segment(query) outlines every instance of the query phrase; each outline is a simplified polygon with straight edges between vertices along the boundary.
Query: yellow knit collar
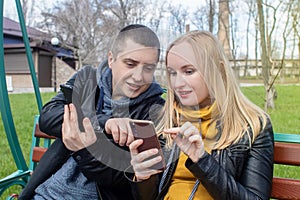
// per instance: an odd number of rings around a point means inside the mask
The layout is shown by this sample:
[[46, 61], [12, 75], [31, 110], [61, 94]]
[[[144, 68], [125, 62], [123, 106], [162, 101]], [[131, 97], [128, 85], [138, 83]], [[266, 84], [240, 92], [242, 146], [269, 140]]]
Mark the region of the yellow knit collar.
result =
[[212, 114], [217, 114], [216, 111], [216, 102], [214, 102], [214, 103], [208, 106], [198, 109], [193, 109], [189, 107], [177, 106], [175, 104], [175, 110], [177, 110], [177, 116], [179, 125], [181, 125], [187, 121], [191, 122], [194, 126], [198, 128], [202, 135], [203, 140], [207, 151], [210, 152], [211, 147], [212, 148], [216, 141], [217, 131], [216, 126], [216, 122], [212, 120]]
[[178, 112], [178, 114], [182, 116], [182, 119], [186, 119], [188, 121], [199, 121], [199, 117], [202, 121], [210, 120], [212, 118], [212, 114], [214, 110], [215, 111], [216, 104], [214, 101], [214, 103], [205, 107], [198, 109], [193, 108], [184, 106], [176, 105], [175, 104], [175, 108]]

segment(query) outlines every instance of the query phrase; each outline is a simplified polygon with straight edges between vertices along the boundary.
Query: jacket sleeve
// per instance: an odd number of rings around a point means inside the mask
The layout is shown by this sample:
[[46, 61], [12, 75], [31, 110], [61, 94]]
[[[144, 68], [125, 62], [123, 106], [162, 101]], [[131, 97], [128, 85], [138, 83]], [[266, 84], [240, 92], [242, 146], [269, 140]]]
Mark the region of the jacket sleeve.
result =
[[[97, 117], [101, 130], [97, 133], [97, 142], [93, 144], [88, 147], [73, 153], [73, 158], [77, 163], [80, 169], [87, 178], [97, 182], [103, 184], [110, 184], [107, 182], [107, 181], [103, 183], [104, 180], [115, 180], [111, 184], [115, 184], [120, 181], [124, 181], [125, 178], [123, 173], [126, 169], [130, 167], [131, 156], [128, 147], [122, 147], [116, 144], [113, 140], [112, 135], [106, 134], [104, 129], [106, 121], [111, 117], [104, 114], [96, 116]], [[135, 108], [135, 113], [132, 118], [141, 119], [149, 119], [149, 109], [152, 104], [148, 104], [144, 104], [139, 108]], [[154, 98], [150, 101], [156, 103], [156, 100], [159, 104], [163, 104], [160, 98]], [[107, 178], [109, 175], [109, 179]]]
[[135, 200], [151, 200], [156, 199], [156, 198], [158, 195], [158, 191], [159, 179], [159, 175], [152, 175], [149, 179], [142, 181], [138, 182], [130, 180], [133, 196]]
[[96, 142], [88, 147], [73, 153], [73, 159], [77, 162], [78, 166], [85, 176], [90, 180], [95, 181], [99, 183], [103, 186], [108, 185], [108, 186], [121, 184], [119, 182], [125, 181], [124, 172], [130, 165], [130, 161], [131, 157], [127, 147], [121, 147], [114, 144], [113, 140], [107, 136], [103, 133], [98, 133], [97, 136], [98, 137]]
[[[39, 127], [41, 131], [49, 135], [54, 136], [60, 138], [62, 137], [62, 132], [61, 132], [63, 120], [64, 109], [64, 105], [67, 104], [67, 103], [63, 94], [60, 90], [57, 95], [50, 100], [49, 102], [44, 105], [41, 111], [39, 118]], [[77, 74], [74, 74], [67, 82], [66, 84], [71, 85], [73, 86]]]
[[193, 163], [189, 158], [186, 163], [186, 167], [197, 177], [214, 199], [228, 199], [232, 200], [245, 199], [269, 199], [272, 184], [274, 144], [273, 132], [270, 121], [257, 137], [253, 143], [248, 155], [247, 161], [244, 166], [236, 166], [238, 167], [243, 168], [240, 178], [235, 178], [222, 167], [212, 156], [207, 153], [196, 163]]
[[[134, 176], [134, 173], [131, 167], [130, 160], [131, 162], [131, 156], [128, 147], [121, 147], [114, 143], [113, 138], [109, 135], [105, 134], [105, 132], [97, 133], [97, 142], [93, 144], [88, 147], [73, 153], [72, 155], [74, 159], [77, 163], [80, 170], [88, 179], [96, 182], [100, 185], [104, 187], [118, 187], [130, 183]], [[145, 184], [151, 186], [149, 192], [145, 193], [143, 192], [145, 187], [135, 188], [135, 183], [130, 184], [131, 188], [131, 192], [134, 197], [139, 200], [144, 199], [154, 199], [157, 194], [157, 185], [153, 184], [154, 178], [151, 182], [145, 181]], [[156, 181], [160, 181], [157, 177]], [[146, 195], [143, 199], [144, 193]], [[153, 196], [150, 198], [148, 197]]]
[[[157, 199], [157, 198], [159, 194], [159, 186], [163, 172], [151, 176], [149, 179], [141, 181], [134, 181], [133, 177], [128, 175], [127, 171], [125, 171], [125, 175], [127, 179], [128, 179], [130, 183], [133, 196], [135, 200], [150, 200]], [[166, 142], [162, 135], [158, 138], [162, 148], [164, 149]], [[165, 158], [169, 158], [170, 154], [170, 150], [169, 153], [165, 153], [167, 152], [163, 150]], [[133, 171], [132, 166], [130, 167], [131, 171]]]

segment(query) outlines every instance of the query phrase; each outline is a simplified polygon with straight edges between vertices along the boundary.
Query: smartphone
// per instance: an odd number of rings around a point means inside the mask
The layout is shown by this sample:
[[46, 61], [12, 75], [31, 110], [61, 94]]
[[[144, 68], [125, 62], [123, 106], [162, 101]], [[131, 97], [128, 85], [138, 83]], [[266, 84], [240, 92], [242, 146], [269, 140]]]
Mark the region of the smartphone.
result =
[[61, 90], [64, 95], [65, 99], [67, 103], [68, 104], [73, 103], [75, 107], [76, 107], [78, 122], [79, 129], [82, 131], [85, 131], [83, 125], [82, 121], [83, 121], [84, 116], [81, 109], [80, 110], [81, 106], [80, 107], [79, 102], [75, 100], [74, 103], [72, 100], [73, 90], [73, 86], [71, 85], [65, 84], [61, 84], [60, 86]]
[[72, 103], [72, 98], [73, 86], [66, 84], [61, 84], [60, 86], [61, 90], [65, 97], [65, 99], [68, 104]]
[[[153, 122], [152, 121], [142, 120], [132, 120], [129, 122], [134, 138], [137, 139], [143, 139], [143, 144], [138, 147], [138, 152], [141, 152], [149, 149], [156, 148], [159, 150], [158, 154], [162, 157], [162, 161], [152, 166], [151, 168], [160, 170], [164, 170], [166, 166], [163, 154], [162, 149], [158, 140], [154, 126]], [[153, 157], [157, 156], [158, 155], [154, 155]], [[148, 158], [151, 159], [152, 157]]]

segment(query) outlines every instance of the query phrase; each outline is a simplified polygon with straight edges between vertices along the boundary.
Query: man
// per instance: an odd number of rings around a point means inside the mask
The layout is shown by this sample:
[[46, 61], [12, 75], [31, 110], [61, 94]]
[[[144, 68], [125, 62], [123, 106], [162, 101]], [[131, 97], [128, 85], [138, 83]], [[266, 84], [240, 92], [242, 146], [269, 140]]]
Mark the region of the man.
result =
[[[91, 67], [86, 67], [76, 73], [67, 83], [73, 87], [72, 103], [68, 106], [61, 92], [43, 107], [40, 117], [39, 124], [42, 131], [58, 138], [45, 154], [33, 174], [30, 181], [23, 191], [19, 199], [28, 199], [35, 195], [33, 199], [133, 199], [128, 181], [123, 175], [124, 171], [130, 164], [130, 155], [127, 146], [134, 140], [128, 123], [130, 119], [140, 119], [155, 120], [155, 115], [165, 102], [161, 97], [162, 89], [154, 80], [154, 70], [159, 59], [160, 49], [159, 41], [155, 33], [147, 27], [142, 25], [129, 25], [121, 30], [117, 36], [108, 55], [108, 61], [102, 63], [97, 70]], [[46, 173], [42, 178], [40, 172]], [[62, 139], [65, 146], [62, 145]]]

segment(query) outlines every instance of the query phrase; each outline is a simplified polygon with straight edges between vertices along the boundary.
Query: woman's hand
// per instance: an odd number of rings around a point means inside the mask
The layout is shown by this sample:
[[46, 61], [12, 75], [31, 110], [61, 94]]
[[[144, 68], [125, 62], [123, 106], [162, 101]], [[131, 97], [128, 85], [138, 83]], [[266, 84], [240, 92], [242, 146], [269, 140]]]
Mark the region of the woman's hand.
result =
[[164, 130], [164, 133], [169, 134], [171, 134], [172, 139], [174, 140], [181, 150], [183, 152], [195, 163], [202, 157], [205, 151], [201, 133], [199, 133], [198, 129], [189, 122], [185, 122], [181, 127], [172, 128]]
[[158, 153], [158, 149], [151, 149], [138, 153], [137, 147], [138, 148], [143, 142], [142, 138], [134, 141], [129, 145], [129, 147], [131, 154], [131, 164], [135, 173], [136, 180], [139, 181], [145, 180], [149, 178], [150, 178], [150, 176], [161, 172], [161, 170], [151, 169], [151, 165], [152, 166], [158, 163], [162, 160], [162, 158]]
[[111, 134], [112, 134], [114, 141], [120, 145], [120, 146], [124, 146], [126, 143], [127, 147], [134, 139], [129, 123], [129, 121], [132, 119], [126, 118], [110, 118], [105, 124], [105, 129], [106, 133]]
[[64, 109], [64, 120], [62, 126], [62, 136], [63, 142], [69, 150], [73, 151], [77, 151], [91, 145], [92, 144], [96, 142], [97, 138], [92, 125], [89, 119], [84, 117], [83, 121], [83, 125], [85, 132], [81, 132], [79, 128], [78, 123], [77, 114], [75, 106], [72, 104], [68, 104], [70, 105], [65, 105]]

